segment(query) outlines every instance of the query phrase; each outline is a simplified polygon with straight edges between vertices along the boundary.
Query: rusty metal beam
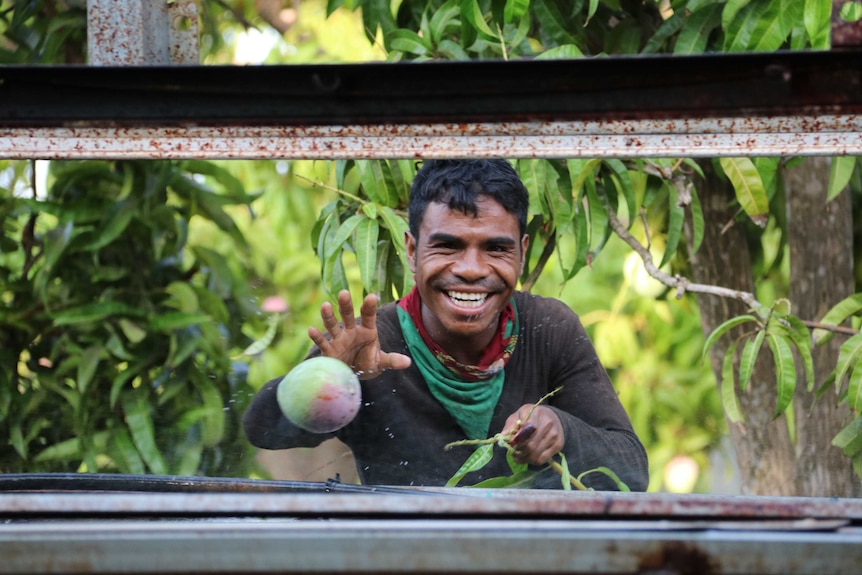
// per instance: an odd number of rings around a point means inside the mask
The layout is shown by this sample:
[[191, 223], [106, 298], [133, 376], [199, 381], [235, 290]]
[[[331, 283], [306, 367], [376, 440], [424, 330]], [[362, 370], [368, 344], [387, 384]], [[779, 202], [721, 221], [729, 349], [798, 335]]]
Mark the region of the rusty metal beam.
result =
[[232, 67], [210, 66], [166, 67], [15, 67], [0, 69], [0, 157], [110, 157], [319, 158], [480, 156], [533, 157], [832, 155], [862, 155], [862, 47], [827, 52], [587, 59], [559, 61], [469, 62]]
[[858, 532], [820, 532], [816, 530], [726, 530], [654, 523], [515, 520], [505, 522], [477, 519], [423, 520], [315, 520], [235, 518], [203, 521], [174, 518], [141, 522], [92, 520], [8, 523], [0, 525], [0, 573], [390, 573], [592, 573], [763, 574], [790, 575], [857, 572], [862, 560], [862, 535]]

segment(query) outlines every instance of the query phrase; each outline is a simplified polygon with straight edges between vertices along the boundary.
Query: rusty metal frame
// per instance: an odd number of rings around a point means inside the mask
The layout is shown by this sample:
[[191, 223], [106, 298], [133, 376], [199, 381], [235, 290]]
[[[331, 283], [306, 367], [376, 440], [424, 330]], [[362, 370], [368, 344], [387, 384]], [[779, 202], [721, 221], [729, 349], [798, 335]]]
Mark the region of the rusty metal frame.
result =
[[478, 157], [708, 157], [727, 156], [862, 155], [862, 47], [830, 51], [679, 57], [630, 57], [553, 61], [261, 66], [255, 67], [189, 66], [62, 67], [12, 67], [0, 69], [0, 158], [223, 158], [264, 159]]
[[[0, 574], [15, 573], [530, 573], [747, 573], [774, 574], [855, 573], [862, 560], [862, 501], [845, 499], [460, 489], [432, 489], [351, 493], [269, 492], [269, 482], [262, 481], [259, 492], [237, 492], [226, 482], [222, 492], [199, 493], [73, 492], [12, 491], [0, 494]], [[181, 478], [162, 478], [166, 483], [177, 482]], [[210, 480], [189, 478], [189, 484]]]
[[[850, 48], [828, 52], [599, 59], [547, 62], [487, 62], [386, 65], [235, 67], [174, 66], [0, 67], [0, 158], [232, 158], [613, 157], [681, 157], [785, 155], [862, 155], [862, 48]], [[403, 492], [324, 493], [239, 492], [95, 493], [25, 490], [0, 493], [0, 573], [400, 572], [781, 573], [854, 573], [862, 561], [862, 503], [857, 500], [507, 491], [421, 490]]]

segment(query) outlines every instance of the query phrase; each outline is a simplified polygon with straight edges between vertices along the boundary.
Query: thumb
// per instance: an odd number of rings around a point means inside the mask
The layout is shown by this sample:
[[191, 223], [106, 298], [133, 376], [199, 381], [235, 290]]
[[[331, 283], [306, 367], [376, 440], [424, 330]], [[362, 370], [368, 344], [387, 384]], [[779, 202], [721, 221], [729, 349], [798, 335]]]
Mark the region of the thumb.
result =
[[406, 369], [412, 365], [412, 359], [408, 356], [403, 354], [392, 352], [390, 353], [382, 352], [379, 358], [378, 365], [381, 370], [390, 369], [400, 370], [401, 369]]

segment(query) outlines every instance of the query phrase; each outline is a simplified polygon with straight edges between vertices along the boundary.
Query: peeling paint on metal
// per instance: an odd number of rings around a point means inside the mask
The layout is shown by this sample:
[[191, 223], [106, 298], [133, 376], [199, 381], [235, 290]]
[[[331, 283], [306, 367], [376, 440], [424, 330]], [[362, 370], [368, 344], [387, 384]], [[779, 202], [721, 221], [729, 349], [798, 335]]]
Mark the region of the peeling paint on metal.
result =
[[862, 155], [862, 117], [857, 115], [823, 116], [811, 117], [750, 118], [566, 122], [512, 122], [496, 124], [445, 124], [260, 127], [219, 126], [112, 128], [80, 123], [74, 127], [44, 128], [0, 128], [0, 155], [6, 158], [164, 158], [283, 159], [494, 157], [510, 158], [643, 157], [706, 157], [820, 155]]

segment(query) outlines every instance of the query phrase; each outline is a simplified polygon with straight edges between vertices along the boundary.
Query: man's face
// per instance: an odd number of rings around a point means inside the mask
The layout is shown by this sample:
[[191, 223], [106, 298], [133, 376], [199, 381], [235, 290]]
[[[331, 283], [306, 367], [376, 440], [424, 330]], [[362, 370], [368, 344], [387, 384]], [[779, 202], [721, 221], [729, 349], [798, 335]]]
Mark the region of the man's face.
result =
[[423, 322], [430, 335], [442, 346], [470, 343], [470, 347], [483, 349], [497, 330], [500, 313], [507, 305], [520, 275], [528, 239], [520, 236], [517, 219], [489, 196], [480, 196], [477, 202], [478, 216], [451, 210], [443, 203], [429, 203], [420, 227], [418, 240], [408, 232], [406, 238], [407, 254], [423, 304]]

